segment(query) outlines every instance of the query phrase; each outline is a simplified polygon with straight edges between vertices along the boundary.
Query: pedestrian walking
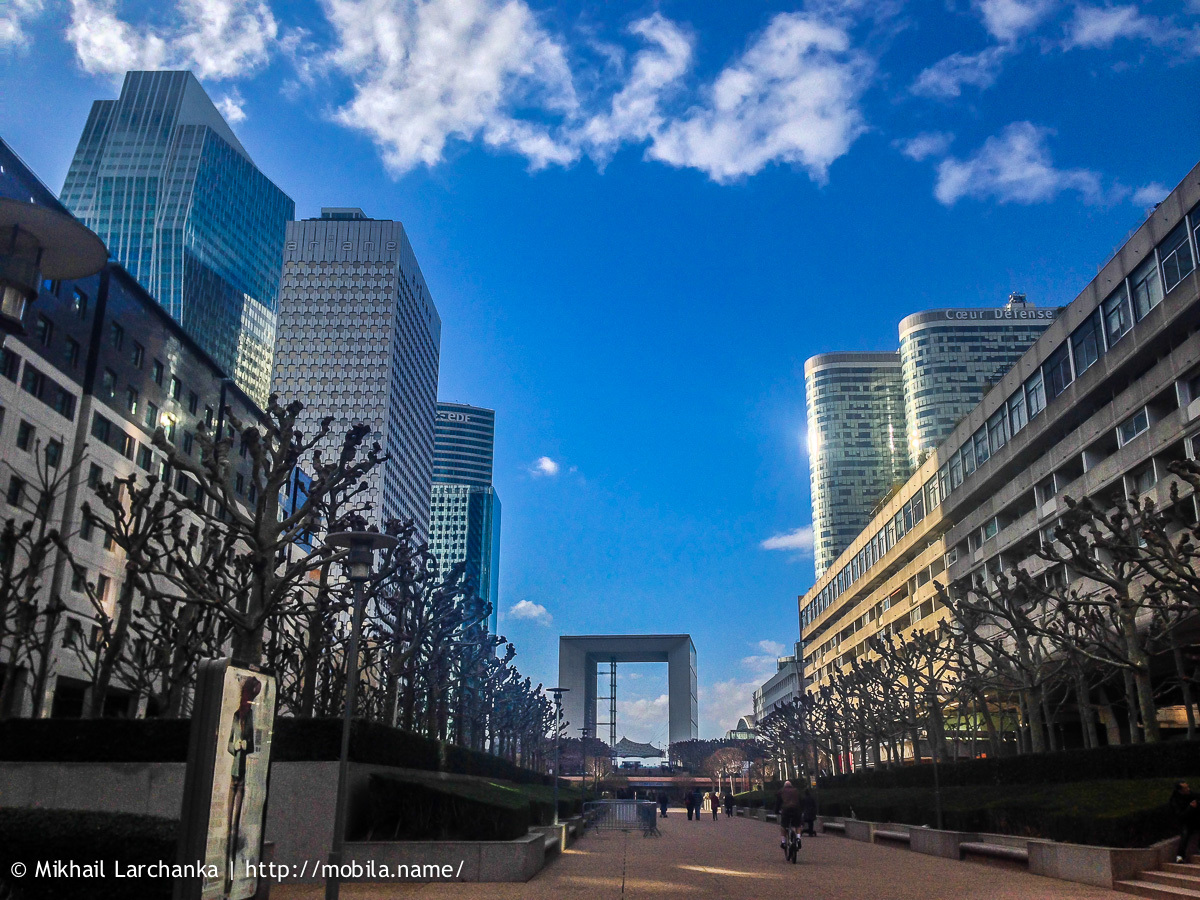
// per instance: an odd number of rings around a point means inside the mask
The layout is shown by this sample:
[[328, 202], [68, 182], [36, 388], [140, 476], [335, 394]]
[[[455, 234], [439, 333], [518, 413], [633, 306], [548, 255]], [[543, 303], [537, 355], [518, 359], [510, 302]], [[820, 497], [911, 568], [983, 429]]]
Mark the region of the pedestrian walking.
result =
[[685, 796], [685, 805], [687, 812], [687, 817], [689, 821], [693, 819], [693, 815], [695, 800], [695, 790], [689, 789]]
[[802, 826], [801, 833], [810, 836], [816, 836], [815, 827], [815, 820], [817, 812], [817, 804], [815, 799], [812, 794], [810, 789], [806, 788], [801, 801], [801, 820]]
[[1180, 782], [1175, 785], [1169, 801], [1170, 807], [1180, 825], [1181, 833], [1175, 859], [1175, 863], [1183, 863], [1187, 861], [1192, 838], [1200, 834], [1200, 808], [1197, 795], [1193, 794], [1188, 783]]
[[668, 797], [665, 791], [660, 791], [657, 796], [657, 800], [660, 810], [660, 818], [667, 818]]
[[715, 821], [717, 820], [720, 807], [719, 797], [715, 791], [710, 791], [708, 797], [711, 806], [712, 820]]
[[724, 795], [724, 806], [726, 817], [733, 817], [733, 795], [727, 790]]

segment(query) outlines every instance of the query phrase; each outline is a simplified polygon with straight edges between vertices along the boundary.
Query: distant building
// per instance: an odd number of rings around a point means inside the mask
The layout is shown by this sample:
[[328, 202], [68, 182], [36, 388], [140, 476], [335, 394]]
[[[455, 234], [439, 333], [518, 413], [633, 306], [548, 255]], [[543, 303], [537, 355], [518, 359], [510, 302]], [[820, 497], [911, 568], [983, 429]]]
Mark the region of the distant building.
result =
[[758, 737], [757, 724], [757, 717], [753, 714], [749, 714], [744, 716], [740, 717], [735, 727], [726, 732], [726, 740], [753, 740]]
[[899, 325], [908, 455], [913, 469], [939, 445], [963, 416], [975, 408], [984, 395], [1051, 324], [1060, 310], [1034, 307], [1022, 294], [1013, 294], [1002, 308], [940, 309], [909, 315]]
[[334, 416], [335, 426], [317, 448], [326, 459], [339, 453], [346, 429], [357, 422], [371, 427], [370, 441], [377, 441], [389, 455], [389, 460], [369, 476], [366, 497], [382, 520], [411, 517], [422, 540], [428, 537], [441, 322], [401, 222], [368, 218], [360, 209], [324, 208], [320, 218], [288, 223], [280, 294], [274, 389], [283, 397], [304, 402], [301, 427], [307, 434], [314, 434], [325, 416]]
[[286, 225], [294, 216], [294, 202], [257, 168], [194, 76], [186, 71], [127, 72], [118, 100], [95, 100], [61, 191], [61, 201], [105, 242], [109, 251], [258, 405], [265, 405], [270, 386], [280, 271]]
[[481, 601], [492, 604], [488, 625], [491, 633], [496, 635], [498, 626], [498, 592], [501, 510], [500, 500], [492, 484], [495, 425], [495, 414], [493, 410], [463, 404], [438, 401], [437, 405], [430, 515], [429, 545], [443, 572], [460, 563], [465, 563], [467, 577], [475, 582]]
[[802, 696], [805, 688], [802, 645], [799, 641], [795, 646], [793, 655], [778, 658], [776, 672], [754, 692], [754, 721], [760, 722], [775, 709], [778, 704], [789, 702]]
[[908, 474], [901, 361], [899, 353], [861, 353], [842, 352], [817, 355], [804, 364], [815, 566], [819, 577], [870, 520], [872, 510], [889, 488]]

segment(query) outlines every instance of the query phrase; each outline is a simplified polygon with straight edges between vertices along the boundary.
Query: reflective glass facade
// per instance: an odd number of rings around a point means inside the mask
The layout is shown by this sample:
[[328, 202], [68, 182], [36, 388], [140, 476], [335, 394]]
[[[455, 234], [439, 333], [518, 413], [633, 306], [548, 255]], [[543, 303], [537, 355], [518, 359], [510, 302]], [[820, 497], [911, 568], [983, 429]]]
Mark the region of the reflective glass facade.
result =
[[488, 628], [495, 635], [498, 623], [498, 584], [501, 505], [492, 483], [495, 419], [493, 410], [463, 404], [438, 401], [437, 405], [429, 541], [431, 550], [443, 570], [465, 561], [467, 576], [475, 582], [481, 599], [493, 605]]
[[377, 441], [391, 457], [368, 477], [367, 499], [381, 519], [412, 518], [422, 539], [428, 535], [441, 322], [402, 225], [396, 221], [367, 219], [359, 210], [353, 218], [344, 211], [321, 218], [289, 223], [284, 251], [273, 389], [282, 395], [305, 403], [301, 428], [314, 435], [325, 416], [334, 416], [334, 427], [317, 448], [326, 460], [339, 453], [347, 427], [363, 421], [372, 427], [371, 441]]
[[977, 406], [990, 386], [998, 381], [1054, 320], [1058, 309], [1040, 309], [1018, 300], [999, 309], [934, 309], [907, 317], [900, 323], [900, 354], [902, 362], [908, 453], [914, 469], [951, 432], [959, 420]]
[[896, 353], [832, 353], [810, 358], [805, 365], [805, 381], [815, 563], [818, 578], [870, 521], [872, 510], [892, 485], [909, 475], [900, 356]]
[[119, 99], [94, 102], [60, 196], [64, 204], [100, 236], [111, 252], [258, 404], [265, 404], [270, 384], [281, 261], [286, 224], [294, 215], [294, 203], [256, 167], [197, 81], [189, 72], [127, 72]]

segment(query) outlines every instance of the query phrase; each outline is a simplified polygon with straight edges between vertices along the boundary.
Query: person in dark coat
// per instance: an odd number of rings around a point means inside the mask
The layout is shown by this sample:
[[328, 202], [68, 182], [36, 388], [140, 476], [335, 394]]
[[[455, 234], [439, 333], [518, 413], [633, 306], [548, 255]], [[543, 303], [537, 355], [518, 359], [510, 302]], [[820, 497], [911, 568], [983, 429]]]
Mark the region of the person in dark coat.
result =
[[817, 803], [810, 790], [806, 788], [801, 801], [801, 817], [802, 829], [800, 833], [811, 836], [816, 836], [815, 827], [815, 820], [817, 812]]
[[1180, 782], [1175, 785], [1169, 801], [1171, 809], [1180, 825], [1181, 835], [1176, 854], [1175, 863], [1183, 863], [1187, 861], [1192, 838], [1200, 834], [1200, 807], [1197, 795], [1193, 794], [1188, 783]]
[[708, 797], [711, 807], [711, 812], [713, 821], [717, 820], [720, 808], [720, 800], [716, 791], [710, 791]]
[[685, 808], [686, 806], [688, 820], [692, 820], [694, 811], [695, 801], [695, 790], [689, 789], [685, 796]]
[[733, 817], [733, 795], [728, 791], [726, 791], [723, 798], [723, 803], [726, 817]]
[[660, 810], [660, 817], [667, 819], [668, 797], [665, 791], [660, 791], [657, 796], [657, 800]]

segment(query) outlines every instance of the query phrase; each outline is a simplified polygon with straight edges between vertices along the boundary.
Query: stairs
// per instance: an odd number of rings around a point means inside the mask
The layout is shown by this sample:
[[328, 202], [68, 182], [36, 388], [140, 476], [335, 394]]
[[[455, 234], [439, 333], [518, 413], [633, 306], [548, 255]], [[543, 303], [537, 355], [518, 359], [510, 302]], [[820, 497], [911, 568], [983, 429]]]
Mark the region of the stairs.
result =
[[1113, 885], [1115, 890], [1130, 894], [1155, 900], [1182, 900], [1186, 898], [1200, 899], [1200, 865], [1196, 861], [1197, 857], [1193, 856], [1188, 863], [1179, 864], [1173, 863], [1164, 864], [1160, 869], [1141, 873], [1136, 880], [1118, 882]]

